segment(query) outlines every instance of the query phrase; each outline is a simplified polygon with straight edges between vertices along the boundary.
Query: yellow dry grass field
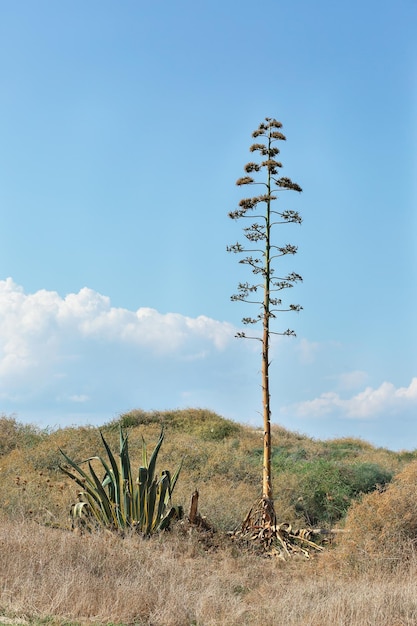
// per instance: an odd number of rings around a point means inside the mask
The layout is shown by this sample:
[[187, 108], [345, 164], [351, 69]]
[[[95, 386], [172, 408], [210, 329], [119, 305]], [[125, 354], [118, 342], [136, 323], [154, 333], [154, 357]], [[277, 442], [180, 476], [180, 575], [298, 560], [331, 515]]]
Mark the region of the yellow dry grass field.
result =
[[[279, 520], [302, 528], [314, 515], [322, 524], [340, 531], [322, 553], [312, 553], [310, 560], [300, 556], [284, 561], [231, 540], [227, 532], [236, 528], [259, 496], [261, 431], [234, 424], [206, 411], [196, 409], [159, 414], [135, 411], [101, 428], [116, 450], [119, 424], [129, 429], [129, 442], [133, 466], [139, 465], [142, 435], [152, 447], [164, 422], [167, 437], [161, 450], [160, 468], [174, 469], [183, 456], [184, 463], [174, 500], [187, 508], [193, 490], [200, 490], [200, 513], [209, 521], [208, 528], [193, 527], [185, 520], [175, 522], [170, 530], [144, 539], [133, 531], [119, 534], [105, 530], [82, 534], [71, 531], [69, 511], [76, 495], [74, 484], [59, 471], [60, 447], [78, 462], [92, 455], [103, 454], [98, 428], [71, 428], [47, 432], [24, 426], [12, 418], [0, 417], [0, 624], [57, 625], [218, 626], [409, 626], [417, 624], [416, 578], [417, 574], [417, 456], [413, 453], [396, 453], [353, 439], [320, 442], [275, 426], [273, 435], [275, 495]], [[369, 485], [369, 478], [386, 478], [386, 482], [358, 494], [358, 486]], [[332, 504], [350, 499], [342, 513]]]
[[393, 568], [386, 568], [366, 562], [362, 570], [346, 571], [324, 557], [309, 562], [300, 560], [286, 563], [241, 552], [226, 544], [211, 550], [199, 542], [199, 538], [191, 533], [184, 536], [174, 530], [169, 536], [152, 538], [145, 541], [136, 536], [122, 538], [109, 535], [80, 536], [57, 529], [47, 528], [33, 523], [3, 521], [0, 527], [0, 546], [2, 555], [0, 604], [2, 613], [10, 619], [14, 616], [32, 623], [125, 624], [172, 626], [199, 625], [203, 626], [242, 625], [326, 626], [331, 624], [351, 626], [410, 626], [417, 623], [417, 602], [415, 588], [417, 569], [417, 557], [410, 558]]

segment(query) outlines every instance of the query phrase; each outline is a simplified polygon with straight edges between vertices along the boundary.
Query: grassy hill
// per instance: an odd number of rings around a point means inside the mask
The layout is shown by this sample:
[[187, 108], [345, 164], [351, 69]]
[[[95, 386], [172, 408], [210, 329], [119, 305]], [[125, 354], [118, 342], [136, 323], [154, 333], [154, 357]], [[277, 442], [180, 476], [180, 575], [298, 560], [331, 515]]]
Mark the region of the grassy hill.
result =
[[[58, 469], [63, 460], [59, 447], [78, 463], [89, 456], [104, 454], [99, 431], [103, 432], [114, 450], [118, 449], [119, 424], [129, 432], [129, 448], [134, 469], [141, 464], [142, 436], [152, 448], [163, 425], [166, 435], [159, 461], [160, 468], [174, 469], [183, 458], [183, 467], [176, 493], [176, 500], [186, 508], [193, 490], [199, 489], [201, 513], [209, 518], [216, 528], [229, 531], [238, 525], [260, 494], [262, 471], [262, 431], [227, 420], [212, 412], [200, 408], [160, 412], [135, 410], [99, 427], [69, 427], [50, 431], [19, 423], [16, 419], [4, 416], [0, 420], [0, 455], [1, 461], [0, 508], [9, 515], [30, 516], [40, 522], [62, 527], [68, 527], [68, 509], [76, 494], [74, 486]], [[278, 518], [303, 526], [309, 525], [330, 526], [343, 518], [352, 501], [362, 494], [384, 486], [410, 461], [417, 458], [417, 452], [393, 452], [383, 448], [376, 448], [362, 440], [348, 438], [319, 441], [273, 425], [273, 449], [272, 454], [273, 478]]]
[[[100, 427], [71, 427], [50, 431], [19, 423], [14, 417], [0, 416], [0, 622], [16, 620], [34, 624], [128, 624], [164, 626], [276, 625], [377, 624], [388, 626], [417, 623], [417, 603], [415, 592], [417, 521], [417, 452], [395, 452], [352, 438], [320, 441], [273, 426], [273, 479], [278, 520], [300, 527], [343, 527], [337, 543], [313, 560], [285, 562], [259, 557], [234, 545], [225, 533], [238, 527], [248, 511], [261, 494], [262, 464], [262, 430], [237, 424], [203, 409], [191, 409], [159, 412], [134, 410]], [[211, 542], [177, 523], [170, 533], [160, 534], [145, 542], [135, 534], [123, 538], [107, 533], [80, 536], [70, 532], [69, 510], [77, 495], [77, 487], [58, 470], [63, 460], [59, 447], [77, 462], [103, 453], [99, 430], [117, 453], [120, 425], [129, 432], [129, 448], [134, 470], [141, 464], [142, 436], [152, 449], [163, 425], [166, 435], [158, 461], [159, 469], [174, 469], [183, 458], [183, 468], [173, 499], [187, 511], [192, 492], [198, 488], [200, 513], [208, 518], [216, 530], [216, 538]]]

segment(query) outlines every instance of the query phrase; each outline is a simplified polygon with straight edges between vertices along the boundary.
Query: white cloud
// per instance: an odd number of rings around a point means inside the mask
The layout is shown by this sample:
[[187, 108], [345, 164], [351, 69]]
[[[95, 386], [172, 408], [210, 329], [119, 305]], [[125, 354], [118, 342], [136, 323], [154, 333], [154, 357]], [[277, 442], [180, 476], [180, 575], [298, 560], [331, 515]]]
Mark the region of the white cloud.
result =
[[[45, 426], [78, 423], [101, 423], [131, 408], [158, 409], [191, 406], [203, 406], [243, 422], [258, 421], [261, 406], [259, 342], [234, 340], [236, 329], [231, 324], [202, 316], [193, 318], [175, 313], [164, 314], [146, 306], [134, 311], [112, 306], [109, 298], [87, 288], [63, 297], [54, 291], [41, 290], [29, 295], [11, 279], [0, 281], [0, 413], [15, 414], [25, 421], [34, 419]], [[288, 405], [282, 410], [279, 421], [290, 428], [303, 426], [314, 436], [356, 431], [359, 423], [362, 437], [367, 431], [373, 441], [382, 440], [381, 429], [397, 438], [405, 432], [398, 433], [398, 424], [401, 417], [414, 431], [417, 412], [417, 376], [407, 387], [396, 387], [387, 381], [378, 387], [367, 386], [367, 374], [359, 369], [336, 375], [338, 358], [332, 353], [328, 355], [329, 345], [278, 337], [272, 342], [277, 358], [277, 369], [272, 369], [271, 385], [273, 401]], [[323, 379], [334, 385], [320, 395]], [[290, 405], [302, 393], [311, 400]], [[335, 343], [331, 348], [340, 349]]]
[[339, 385], [342, 390], [351, 390], [356, 389], [361, 387], [365, 384], [369, 377], [367, 373], [361, 370], [354, 370], [356, 371], [347, 372], [343, 373], [336, 377]]
[[396, 392], [397, 397], [402, 398], [404, 398], [412, 401], [416, 401], [417, 399], [417, 377], [414, 377], [411, 382], [409, 386], [410, 387], [405, 388], [403, 387], [398, 389]]
[[[162, 314], [151, 308], [141, 308], [136, 311], [112, 307], [110, 299], [88, 288], [84, 288], [63, 298], [57, 292], [41, 290], [33, 294], [27, 294], [9, 278], [0, 282], [0, 398], [15, 398], [20, 394], [27, 397], [36, 396], [47, 390], [56, 389], [53, 396], [80, 403], [86, 402], [90, 394], [83, 386], [82, 373], [86, 381], [97, 380], [96, 385], [100, 385], [100, 377], [116, 368], [122, 373], [129, 362], [142, 363], [152, 360], [172, 358], [187, 361], [203, 360], [212, 354], [223, 350], [233, 339], [235, 330], [231, 324], [202, 316], [192, 318], [174, 313]], [[65, 393], [65, 385], [77, 389], [77, 393]], [[75, 378], [80, 379], [76, 385], [71, 383]]]
[[381, 415], [402, 413], [411, 409], [417, 410], [417, 377], [413, 377], [408, 387], [402, 387], [396, 388], [391, 382], [384, 382], [377, 388], [367, 387], [361, 392], [349, 398], [342, 398], [337, 392], [327, 392], [312, 400], [301, 402], [285, 408], [286, 413], [290, 412], [299, 417], [319, 417], [333, 414], [355, 419], [363, 419], [377, 417]]

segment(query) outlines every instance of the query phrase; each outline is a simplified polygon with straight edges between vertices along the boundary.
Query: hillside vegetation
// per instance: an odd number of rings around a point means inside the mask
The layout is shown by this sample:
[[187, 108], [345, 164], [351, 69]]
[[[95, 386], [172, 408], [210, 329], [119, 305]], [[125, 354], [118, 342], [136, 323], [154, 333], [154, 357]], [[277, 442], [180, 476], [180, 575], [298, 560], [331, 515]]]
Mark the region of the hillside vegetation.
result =
[[[68, 510], [76, 495], [76, 488], [58, 469], [64, 461], [59, 448], [78, 463], [86, 458], [104, 453], [99, 431], [103, 432], [115, 451], [118, 450], [119, 425], [129, 432], [129, 449], [134, 469], [141, 464], [142, 436], [151, 448], [157, 440], [162, 426], [166, 434], [159, 461], [160, 467], [175, 468], [183, 458], [183, 468], [174, 498], [186, 508], [193, 490], [200, 490], [200, 510], [219, 530], [232, 530], [237, 526], [260, 495], [262, 471], [262, 431], [227, 420], [209, 411], [197, 409], [161, 412], [135, 410], [99, 427], [70, 427], [49, 431], [22, 424], [10, 417], [0, 417], [0, 447], [1, 463], [0, 502], [2, 510], [10, 516], [30, 516], [39, 522], [66, 528], [69, 522]], [[362, 440], [349, 438], [320, 441], [274, 426], [272, 460], [274, 486], [278, 519], [302, 526], [332, 526], [344, 516], [350, 505], [360, 494], [383, 488], [407, 463], [417, 457], [417, 453], [403, 452], [397, 453], [381, 448], [376, 448]]]
[[[107, 623], [163, 626], [257, 624], [320, 625], [333, 624], [397, 626], [417, 623], [417, 604], [413, 583], [417, 570], [415, 547], [417, 536], [417, 452], [395, 452], [352, 438], [319, 441], [274, 425], [272, 464], [278, 522], [289, 522], [295, 527], [335, 528], [342, 531], [325, 552], [309, 561], [297, 560], [288, 563], [262, 558], [230, 541], [226, 533], [237, 528], [260, 495], [262, 472], [262, 431], [226, 420], [208, 410], [193, 409], [158, 412], [132, 411], [98, 427], [80, 427], [43, 430], [6, 416], [0, 417], [0, 543], [2, 565], [0, 575], [0, 621], [17, 617], [32, 623]], [[216, 531], [204, 535], [176, 522], [171, 532], [159, 534], [147, 541], [134, 534], [123, 537], [109, 534], [78, 535], [71, 532], [70, 507], [77, 498], [77, 486], [58, 469], [64, 460], [59, 448], [78, 463], [91, 456], [104, 454], [99, 430], [117, 453], [120, 425], [129, 432], [129, 450], [135, 472], [141, 463], [142, 436], [152, 449], [163, 427], [166, 435], [158, 461], [159, 468], [175, 468], [183, 458], [183, 467], [174, 496], [174, 503], [183, 505], [187, 513], [192, 492], [199, 489], [199, 511]]]

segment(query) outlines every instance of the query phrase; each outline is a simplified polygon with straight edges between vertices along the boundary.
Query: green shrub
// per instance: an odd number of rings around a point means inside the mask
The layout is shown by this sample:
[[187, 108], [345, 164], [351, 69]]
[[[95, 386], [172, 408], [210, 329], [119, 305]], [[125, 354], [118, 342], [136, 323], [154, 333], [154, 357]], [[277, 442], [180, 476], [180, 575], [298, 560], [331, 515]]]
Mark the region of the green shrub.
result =
[[313, 525], [321, 524], [332, 525], [344, 515], [351, 501], [351, 489], [344, 479], [343, 473], [339, 467], [329, 461], [318, 459], [318, 460], [306, 463], [299, 470], [299, 494], [296, 503], [296, 509], [303, 512], [308, 524]]
[[[328, 460], [320, 457], [307, 461], [300, 460], [300, 455], [292, 453], [285, 455], [281, 451], [274, 455], [274, 465], [278, 477], [276, 481], [283, 493], [283, 501], [289, 507], [293, 507], [298, 515], [304, 517], [305, 522], [309, 525], [316, 526], [320, 525], [331, 526], [345, 516], [353, 500], [361, 494], [370, 492], [389, 483], [394, 473], [387, 470], [374, 463], [356, 463], [352, 465]], [[281, 497], [281, 493], [277, 493], [277, 498]]]
[[151, 411], [147, 412], [139, 409], [123, 414], [118, 418], [109, 424], [110, 427], [121, 427], [125, 429], [142, 425], [156, 424], [167, 429], [182, 430], [206, 440], [216, 441], [220, 441], [233, 435], [237, 435], [242, 428], [236, 423], [221, 417], [215, 413], [204, 409], [184, 409], [172, 411]]
[[347, 458], [353, 458], [362, 455], [365, 451], [369, 451], [371, 448], [370, 444], [360, 439], [348, 438], [342, 438], [324, 442], [323, 447], [324, 445], [322, 456], [328, 459], [336, 461]]
[[361, 463], [346, 467], [343, 471], [345, 480], [350, 487], [352, 497], [371, 492], [378, 487], [382, 488], [393, 479], [393, 472], [385, 469], [373, 463]]
[[110, 423], [110, 427], [117, 429], [120, 427], [126, 429], [143, 425], [156, 424], [161, 425], [164, 421], [161, 413], [156, 411], [145, 411], [141, 409], [135, 409], [121, 415]]

